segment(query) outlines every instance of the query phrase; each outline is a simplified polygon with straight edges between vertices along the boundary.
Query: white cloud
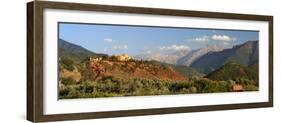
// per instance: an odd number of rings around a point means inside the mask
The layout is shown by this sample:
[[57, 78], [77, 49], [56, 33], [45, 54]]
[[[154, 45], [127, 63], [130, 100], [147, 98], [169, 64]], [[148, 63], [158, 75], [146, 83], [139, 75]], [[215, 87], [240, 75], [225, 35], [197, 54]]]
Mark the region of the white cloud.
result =
[[125, 44], [126, 45], [116, 45], [111, 48], [114, 50], [127, 50], [128, 48], [129, 47]]
[[147, 50], [146, 52], [145, 50], [145, 54], [151, 54], [153, 52], [151, 50]]
[[124, 49], [128, 49], [128, 46], [126, 45], [123, 46]]
[[226, 45], [231, 45], [227, 42], [223, 42], [223, 45], [228, 46]]
[[169, 46], [163, 46], [159, 48], [160, 50], [164, 51], [168, 51], [172, 50], [176, 51], [181, 50], [190, 50], [190, 47], [189, 46], [181, 45], [171, 45]]
[[113, 41], [113, 39], [109, 38], [105, 38], [104, 41], [110, 43], [114, 42]]
[[104, 47], [103, 52], [107, 52], [107, 48], [105, 48]]
[[225, 35], [220, 35], [214, 34], [216, 35], [212, 35], [211, 39], [217, 41], [222, 41], [227, 42], [232, 41], [237, 38], [233, 38], [229, 36]]
[[194, 38], [193, 41], [198, 42], [207, 42], [209, 40], [209, 36], [205, 35], [206, 36], [198, 37]]

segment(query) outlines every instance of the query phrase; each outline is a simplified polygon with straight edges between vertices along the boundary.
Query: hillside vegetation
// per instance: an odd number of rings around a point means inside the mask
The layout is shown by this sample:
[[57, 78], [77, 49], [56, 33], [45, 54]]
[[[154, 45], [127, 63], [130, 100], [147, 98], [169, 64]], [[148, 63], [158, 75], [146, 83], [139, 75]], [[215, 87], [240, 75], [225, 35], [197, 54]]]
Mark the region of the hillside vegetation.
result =
[[[95, 53], [83, 48], [83, 47], [60, 40], [59, 47], [59, 99], [91, 98], [104, 97], [129, 96], [165, 95], [176, 94], [205, 93], [227, 92], [242, 91], [258, 91], [258, 66], [257, 62], [251, 62], [251, 65], [245, 65], [235, 61], [228, 61], [215, 70], [205, 75], [201, 73], [196, 69], [190, 67], [165, 63], [153, 60], [139, 60], [132, 58], [126, 54], [109, 56], [105, 54], [101, 54]], [[255, 55], [250, 56], [255, 58]]]
[[[102, 97], [125, 96], [134, 96], [157, 95], [179, 94], [198, 93], [230, 92], [235, 91], [232, 87], [236, 84], [246, 85], [244, 83], [240, 83], [240, 79], [244, 81], [243, 74], [236, 79], [220, 77], [221, 72], [217, 71], [213, 74], [208, 75], [209, 78], [195, 77], [188, 78], [176, 70], [177, 67], [167, 64], [161, 64], [151, 61], [139, 61], [131, 59], [126, 61], [120, 61], [112, 57], [104, 57], [101, 59], [88, 59], [83, 61], [79, 64], [75, 64], [74, 62], [67, 62], [71, 64], [60, 63], [60, 68], [62, 71], [60, 75], [60, 90], [59, 99], [85, 98]], [[248, 87], [248, 85], [256, 84], [249, 82], [247, 85], [247, 91], [257, 90], [256, 85]], [[230, 68], [226, 65], [228, 67], [222, 68], [222, 72], [226, 71]], [[65, 66], [72, 66], [73, 69], [66, 69]], [[219, 79], [214, 79], [218, 75]], [[235, 81], [239, 80], [239, 82]]]
[[246, 67], [238, 63], [234, 62], [229, 62], [217, 70], [207, 75], [207, 76], [205, 77], [216, 81], [227, 80], [235, 81], [237, 85], [238, 84], [243, 86], [245, 90], [258, 90], [258, 76], [257, 65]]

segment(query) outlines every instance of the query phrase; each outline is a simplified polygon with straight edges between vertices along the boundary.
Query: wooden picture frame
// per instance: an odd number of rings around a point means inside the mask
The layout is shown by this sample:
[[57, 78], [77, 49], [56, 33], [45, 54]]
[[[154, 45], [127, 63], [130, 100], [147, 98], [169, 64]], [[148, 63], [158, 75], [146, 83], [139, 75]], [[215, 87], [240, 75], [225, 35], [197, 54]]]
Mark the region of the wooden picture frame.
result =
[[[240, 14], [226, 13], [208, 12], [194, 11], [180, 10], [162, 9], [150, 8], [130, 7], [120, 6], [98, 5], [91, 4], [69, 3], [55, 2], [36, 1], [27, 3], [27, 120], [34, 122], [63, 121], [61, 120], [76, 120], [85, 119], [104, 118], [115, 117], [134, 116], [149, 115], [164, 114], [179, 113], [223, 110], [240, 109], [250, 108], [273, 107], [273, 16], [255, 15]], [[44, 13], [45, 9], [73, 10], [84, 11], [90, 11], [107, 12], [131, 14], [157, 15], [161, 15], [173, 17], [185, 17], [208, 18], [238, 20], [246, 20], [266, 22], [268, 23], [268, 54], [268, 91], [268, 101], [261, 102], [230, 104], [220, 104], [214, 105], [170, 107], [160, 108], [155, 108], [128, 110], [112, 111], [72, 113], [62, 114], [44, 114], [44, 75], [43, 70], [44, 72], [44, 30], [43, 26], [44, 22]]]

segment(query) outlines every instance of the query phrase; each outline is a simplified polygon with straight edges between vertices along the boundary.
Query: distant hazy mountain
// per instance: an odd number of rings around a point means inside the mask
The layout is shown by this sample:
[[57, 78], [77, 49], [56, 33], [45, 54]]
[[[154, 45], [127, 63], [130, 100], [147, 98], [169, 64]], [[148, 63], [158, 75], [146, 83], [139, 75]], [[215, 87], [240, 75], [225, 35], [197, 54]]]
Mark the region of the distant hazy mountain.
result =
[[83, 60], [88, 57], [92, 57], [105, 56], [105, 54], [98, 54], [88, 50], [80, 46], [66, 41], [62, 39], [59, 39], [58, 42], [58, 49], [59, 57], [62, 58], [67, 58], [73, 60], [74, 62], [78, 62]]
[[189, 53], [190, 53], [190, 50], [178, 50], [180, 51], [176, 51], [171, 53], [162, 53], [164, 52], [160, 53], [161, 52], [154, 53], [150, 53], [137, 55], [133, 58], [140, 60], [154, 60], [166, 63], [172, 64], [176, 64], [179, 58], [180, 58], [184, 56]]
[[258, 41], [249, 41], [245, 43], [240, 45], [234, 46], [234, 47], [230, 49], [226, 49], [221, 51], [215, 52], [210, 52], [202, 56], [193, 62], [190, 66], [194, 68], [196, 68], [204, 72], [204, 73], [208, 73], [213, 71], [219, 68], [226, 63], [232, 61], [236, 62], [245, 66], [253, 65], [258, 63]]
[[179, 59], [178, 58], [177, 64], [180, 65], [190, 66], [192, 63], [204, 55], [211, 52], [221, 51], [226, 48], [226, 47], [214, 45], [209, 45], [209, 46], [202, 48], [193, 51], [188, 54], [187, 54]]

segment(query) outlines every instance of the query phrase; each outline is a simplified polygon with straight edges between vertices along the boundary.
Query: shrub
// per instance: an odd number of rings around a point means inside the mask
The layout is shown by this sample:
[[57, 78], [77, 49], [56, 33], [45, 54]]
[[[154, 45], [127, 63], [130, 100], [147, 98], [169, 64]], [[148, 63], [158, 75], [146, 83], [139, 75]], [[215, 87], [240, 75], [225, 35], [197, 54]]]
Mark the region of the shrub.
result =
[[196, 93], [197, 92], [197, 88], [193, 86], [190, 88], [190, 92], [192, 93]]
[[246, 85], [245, 87], [244, 85], [244, 90], [247, 91], [258, 91], [259, 89], [257, 86], [253, 85]]
[[67, 58], [61, 58], [60, 62], [62, 66], [66, 69], [70, 71], [73, 71], [74, 69], [74, 65], [73, 67], [74, 63], [72, 60], [71, 60]]
[[66, 78], [61, 78], [61, 83], [65, 85], [71, 85], [76, 83], [76, 81], [70, 77]]
[[69, 90], [67, 89], [63, 89], [59, 91], [59, 98], [63, 98], [67, 96], [69, 94]]
[[[158, 80], [142, 79], [136, 78], [128, 80], [123, 80], [116, 78], [113, 76], [106, 76], [97, 81], [88, 80], [77, 83], [74, 84], [74, 80], [68, 78], [63, 80], [62, 83], [66, 86], [60, 90], [59, 94], [61, 99], [70, 98], [68, 99], [75, 98], [84, 98], [101, 97], [124, 96], [134, 96], [157, 95], [178, 94], [199, 93], [206, 93], [223, 92], [227, 92], [232, 91], [232, 86], [238, 83], [232, 80], [224, 81], [214, 81], [209, 79], [203, 78], [195, 78], [188, 81], [180, 81], [162, 80]], [[243, 84], [249, 84], [244, 86], [246, 91], [258, 90], [257, 86], [253, 85], [252, 81], [247, 81]], [[244, 79], [238, 78], [239, 81]]]

